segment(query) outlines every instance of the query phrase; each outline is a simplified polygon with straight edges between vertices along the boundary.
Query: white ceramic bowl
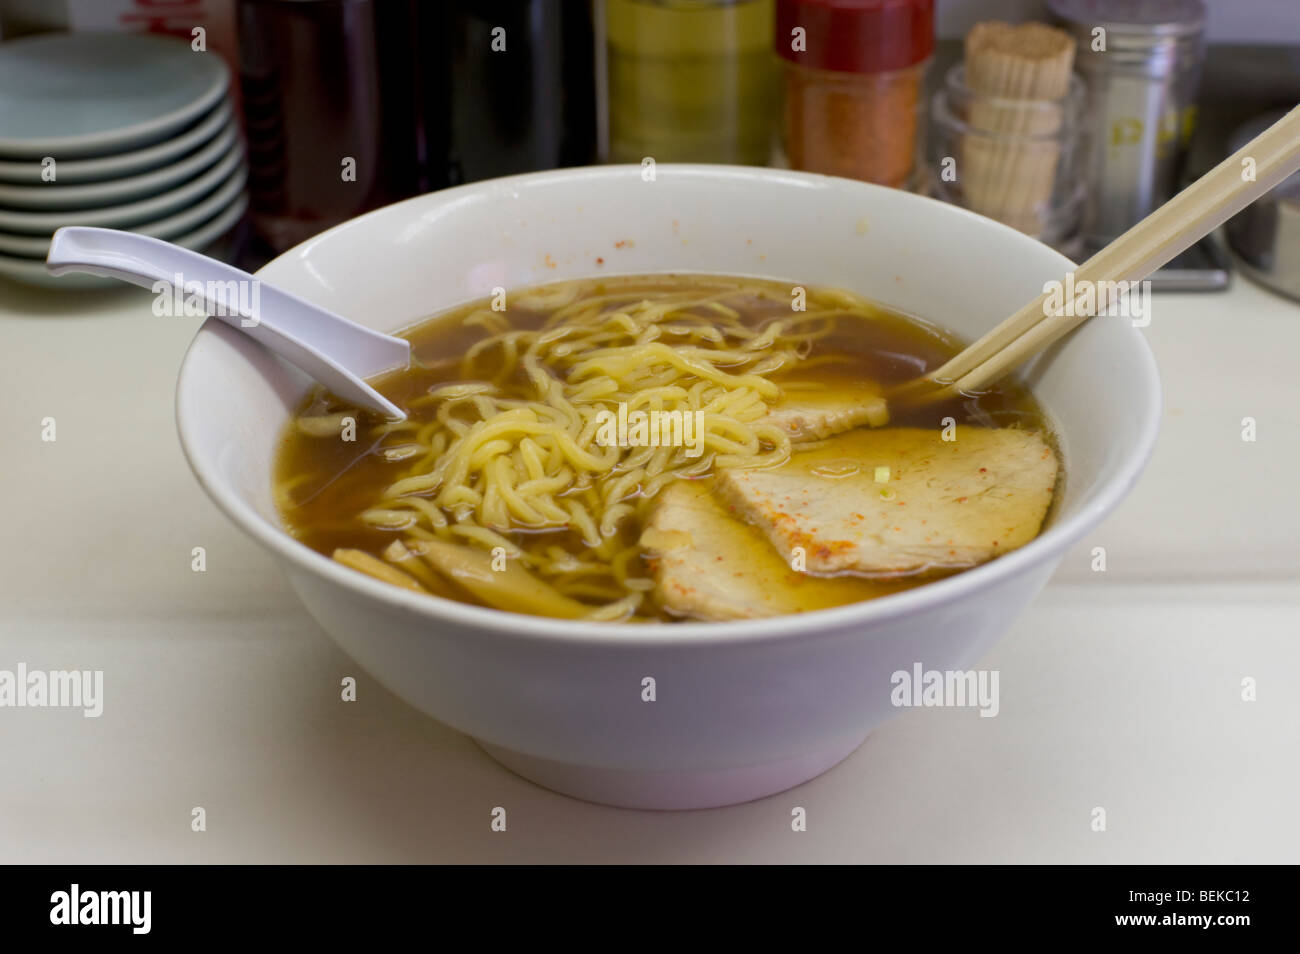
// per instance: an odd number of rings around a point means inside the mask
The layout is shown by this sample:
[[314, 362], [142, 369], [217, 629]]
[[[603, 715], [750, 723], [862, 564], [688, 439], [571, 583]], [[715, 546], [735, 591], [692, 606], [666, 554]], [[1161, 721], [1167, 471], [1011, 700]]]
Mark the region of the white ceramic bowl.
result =
[[[300, 545], [282, 531], [270, 496], [271, 461], [282, 429], [309, 382], [236, 331], [212, 319], [204, 325], [186, 356], [178, 384], [177, 410], [180, 439], [200, 483], [230, 518], [279, 558], [309, 612], [359, 665], [411, 705], [472, 737], [504, 765], [545, 786], [589, 800], [639, 808], [698, 808], [739, 802], [784, 790], [831, 768], [897, 711], [890, 703], [891, 674], [920, 662], [927, 670], [970, 668], [1047, 581], [1065, 550], [1110, 512], [1134, 483], [1153, 446], [1159, 415], [1159, 386], [1152, 356], [1139, 331], [1121, 318], [1096, 319], [1029, 367], [1025, 374], [1061, 432], [1067, 477], [1056, 518], [1035, 541], [986, 565], [916, 589], [858, 605], [756, 622], [630, 626], [535, 618], [414, 595], [356, 573]], [[323, 233], [275, 260], [260, 272], [264, 279], [379, 330], [394, 331], [430, 313], [491, 292], [557, 279], [620, 273], [696, 272], [758, 275], [847, 288], [975, 338], [1069, 270], [1069, 260], [1015, 231], [957, 208], [906, 193], [835, 178], [756, 168], [659, 165], [654, 181], [644, 181], [639, 166], [572, 169], [483, 182], [423, 196], [376, 211]], [[644, 678], [655, 679], [656, 702], [642, 701]]]

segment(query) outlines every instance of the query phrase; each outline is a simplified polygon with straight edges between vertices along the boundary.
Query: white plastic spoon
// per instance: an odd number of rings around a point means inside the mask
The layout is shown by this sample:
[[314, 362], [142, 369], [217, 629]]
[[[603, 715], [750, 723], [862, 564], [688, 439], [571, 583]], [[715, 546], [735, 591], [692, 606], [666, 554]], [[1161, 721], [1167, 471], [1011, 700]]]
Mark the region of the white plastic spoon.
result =
[[160, 282], [176, 288], [185, 298], [195, 294], [205, 302], [209, 314], [246, 334], [306, 373], [341, 399], [401, 421], [406, 415], [362, 379], [408, 366], [410, 345], [407, 341], [368, 329], [268, 284], [245, 271], [165, 241], [129, 232], [105, 228], [65, 227], [55, 231], [46, 260], [47, 269], [55, 275], [78, 271], [115, 278], [152, 289]]

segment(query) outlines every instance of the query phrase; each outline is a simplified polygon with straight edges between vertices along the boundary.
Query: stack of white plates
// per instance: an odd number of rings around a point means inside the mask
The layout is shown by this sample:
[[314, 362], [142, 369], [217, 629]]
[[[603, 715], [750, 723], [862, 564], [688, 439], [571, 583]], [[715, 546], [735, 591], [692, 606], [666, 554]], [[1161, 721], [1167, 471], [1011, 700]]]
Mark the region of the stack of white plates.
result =
[[183, 41], [145, 34], [47, 34], [0, 44], [0, 275], [24, 282], [62, 288], [110, 283], [94, 276], [50, 277], [43, 264], [53, 230], [70, 224], [128, 229], [196, 249], [205, 249], [231, 229], [246, 212], [246, 159], [229, 97], [230, 72], [215, 54], [194, 51]]

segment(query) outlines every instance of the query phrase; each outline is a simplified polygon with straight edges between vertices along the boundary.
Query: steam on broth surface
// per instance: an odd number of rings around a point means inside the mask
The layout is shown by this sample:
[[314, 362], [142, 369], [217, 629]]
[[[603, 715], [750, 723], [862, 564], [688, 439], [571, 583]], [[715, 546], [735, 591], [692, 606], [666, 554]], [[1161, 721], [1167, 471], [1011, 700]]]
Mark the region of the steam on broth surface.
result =
[[412, 366], [371, 383], [410, 416], [396, 424], [347, 407], [319, 388], [307, 397], [285, 433], [274, 476], [277, 504], [289, 532], [309, 547], [395, 585], [475, 604], [549, 616], [618, 620], [739, 619], [840, 605], [899, 591], [994, 557], [1036, 536], [1054, 492], [1058, 462], [1046, 421], [1028, 391], [1013, 383], [943, 404], [889, 407], [881, 393], [946, 361], [962, 344], [931, 325], [883, 309], [844, 291], [808, 288], [801, 302], [788, 283], [733, 277], [656, 275], [583, 280], [540, 286], [508, 294], [502, 311], [481, 300], [422, 322], [404, 333], [412, 344]]

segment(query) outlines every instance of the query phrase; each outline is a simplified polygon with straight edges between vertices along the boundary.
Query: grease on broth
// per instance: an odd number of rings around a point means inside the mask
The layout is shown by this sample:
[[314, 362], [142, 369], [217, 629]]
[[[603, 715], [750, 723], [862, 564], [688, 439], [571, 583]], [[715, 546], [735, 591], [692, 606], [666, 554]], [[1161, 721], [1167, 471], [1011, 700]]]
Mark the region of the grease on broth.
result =
[[[376, 501], [418, 461], [429, 459], [428, 446], [415, 438], [436, 423], [440, 401], [430, 399], [431, 390], [459, 383], [492, 381], [509, 365], [502, 349], [486, 350], [467, 379], [461, 365], [464, 354], [502, 328], [532, 333], [544, 327], [556, 309], [546, 305], [553, 284], [508, 293], [504, 311], [492, 311], [490, 299], [465, 304], [417, 323], [400, 334], [412, 343], [412, 367], [371, 381], [378, 391], [409, 414], [411, 428], [385, 432], [379, 420], [348, 409], [318, 389], [307, 396], [281, 441], [273, 474], [280, 514], [291, 535], [323, 555], [355, 551], [379, 560], [410, 528], [388, 528], [372, 522]], [[923, 321], [870, 304], [869, 314], [826, 318], [827, 332], [810, 342], [803, 359], [766, 374], [782, 390], [814, 387], [828, 394], [847, 393], [868, 380], [887, 390], [941, 365], [962, 348], [962, 341]], [[661, 297], [697, 291], [719, 303], [749, 332], [758, 332], [791, 315], [792, 283], [723, 276], [657, 275], [600, 278], [582, 281], [576, 295], [566, 282], [564, 308], [611, 299], [602, 317], [627, 307], [628, 296], [653, 302]], [[921, 407], [891, 406], [888, 427], [939, 430], [949, 418], [959, 426], [1024, 429], [1051, 439], [1051, 428], [1029, 391], [1014, 382], [1005, 382], [981, 394]], [[631, 589], [606, 592], [611, 584], [586, 573], [592, 582], [584, 585], [582, 560], [590, 562], [591, 545], [574, 527], [515, 525], [490, 527], [512, 547], [548, 554], [548, 580], [564, 593], [567, 616], [588, 602], [594, 608]], [[809, 574], [792, 569], [779, 584], [804, 594], [792, 604], [803, 610], [856, 602], [921, 585], [953, 569], [904, 574]], [[489, 606], [472, 575], [429, 572], [423, 563], [417, 575], [424, 590], [463, 602]], [[668, 622], [681, 618], [658, 587], [646, 589], [641, 582], [634, 608], [615, 618]], [[493, 391], [494, 399], [507, 404], [536, 398], [524, 367], [511, 367]], [[625, 553], [638, 547], [646, 522], [644, 511], [624, 518], [608, 551]], [[643, 581], [655, 577], [654, 556], [643, 547], [620, 567], [620, 580]], [[839, 292], [808, 288], [808, 309], [835, 313]], [[704, 340], [697, 336], [674, 339], [675, 322], [664, 319], [662, 341], [685, 348]], [[702, 324], [721, 312], [698, 306], [681, 310], [681, 321]], [[347, 441], [327, 429], [348, 414], [355, 417], [355, 440]], [[709, 471], [691, 481], [705, 493], [715, 494], [716, 477]], [[466, 425], [473, 423], [471, 404], [461, 406]], [[823, 476], [833, 480], [836, 461], [830, 461]], [[577, 569], [564, 572], [566, 554]], [[311, 433], [311, 426], [328, 430], [326, 436]], [[434, 524], [420, 531], [432, 540]]]

